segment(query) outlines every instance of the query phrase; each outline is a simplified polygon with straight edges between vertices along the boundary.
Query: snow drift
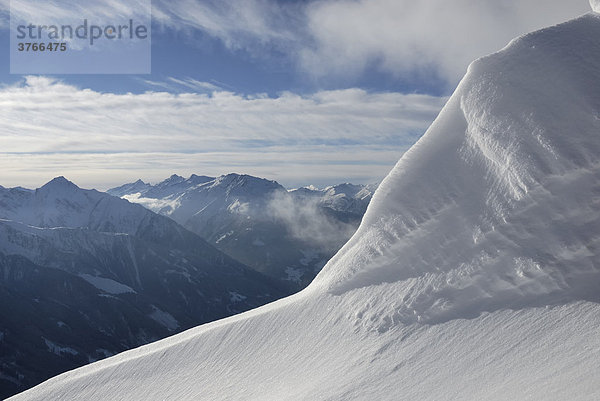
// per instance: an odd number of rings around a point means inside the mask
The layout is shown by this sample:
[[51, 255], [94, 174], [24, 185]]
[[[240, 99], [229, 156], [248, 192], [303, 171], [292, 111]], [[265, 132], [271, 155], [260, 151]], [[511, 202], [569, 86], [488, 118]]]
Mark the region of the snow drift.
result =
[[308, 289], [297, 295], [250, 312], [204, 326], [60, 376], [18, 396], [13, 400], [70, 399], [93, 400], [170, 399], [243, 400], [375, 400], [496, 400], [519, 399], [544, 400], [587, 400], [600, 398], [599, 374], [600, 274], [600, 15], [591, 13], [577, 19], [518, 38], [500, 52], [474, 62], [450, 101], [422, 139], [402, 158], [377, 191], [358, 232], [328, 264]]

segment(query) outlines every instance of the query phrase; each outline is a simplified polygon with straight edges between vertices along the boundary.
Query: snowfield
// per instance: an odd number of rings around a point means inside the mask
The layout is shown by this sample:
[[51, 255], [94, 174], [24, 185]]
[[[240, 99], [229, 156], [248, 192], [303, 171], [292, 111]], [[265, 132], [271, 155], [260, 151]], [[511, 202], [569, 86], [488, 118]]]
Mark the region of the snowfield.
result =
[[600, 400], [600, 257], [600, 14], [590, 13], [577, 19], [518, 38], [500, 52], [474, 62], [451, 99], [423, 138], [403, 157], [376, 192], [358, 232], [326, 266], [306, 291], [244, 314], [208, 324], [54, 378], [10, 400], [460, 400]]
[[340, 313], [347, 305], [334, 296], [319, 297], [319, 306], [309, 297], [293, 297], [246, 314], [197, 328], [154, 344], [136, 349], [57, 377], [12, 399], [122, 400], [487, 400], [591, 400], [600, 398], [598, 379], [600, 343], [597, 336], [600, 309], [596, 304], [582, 302], [547, 308], [533, 308], [485, 313], [474, 319], [457, 319], [438, 325], [397, 325], [385, 332], [363, 330], [357, 322], [357, 312]]

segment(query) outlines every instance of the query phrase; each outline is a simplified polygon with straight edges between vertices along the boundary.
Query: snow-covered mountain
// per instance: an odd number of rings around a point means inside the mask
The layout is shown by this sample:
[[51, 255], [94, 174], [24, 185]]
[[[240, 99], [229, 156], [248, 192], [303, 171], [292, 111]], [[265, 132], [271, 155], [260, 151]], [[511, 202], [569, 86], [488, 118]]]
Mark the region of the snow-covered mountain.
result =
[[347, 183], [337, 185], [328, 187], [324, 189], [319, 189], [312, 187], [306, 187], [300, 188], [290, 191], [291, 195], [302, 202], [306, 202], [310, 200], [315, 200], [320, 207], [328, 209], [330, 213], [348, 214], [352, 214], [356, 216], [363, 216], [377, 186], [376, 184], [364, 185], [355, 185]]
[[518, 38], [500, 52], [474, 62], [447, 105], [421, 140], [405, 154], [376, 192], [357, 233], [325, 267], [310, 287], [298, 294], [244, 314], [215, 322], [59, 376], [12, 399], [16, 401], [70, 398], [74, 400], [193, 400], [600, 400], [600, 336], [600, 118], [600, 14], [590, 13], [574, 20]]
[[283, 281], [293, 292], [308, 285], [324, 265], [356, 231], [376, 186], [343, 184], [322, 189], [304, 188], [288, 191], [277, 182], [246, 175], [228, 174], [217, 178], [193, 175], [189, 179], [175, 175], [156, 185], [152, 185], [139, 181], [111, 189], [108, 193], [142, 205], [155, 212], [169, 217], [200, 236], [225, 253], [260, 272]]
[[0, 380], [3, 396], [29, 387], [53, 375], [205, 322], [231, 315], [266, 303], [285, 295], [279, 284], [230, 258], [173, 221], [139, 206], [101, 192], [81, 189], [61, 176], [36, 190], [0, 188], [0, 301], [3, 306], [0, 316]]

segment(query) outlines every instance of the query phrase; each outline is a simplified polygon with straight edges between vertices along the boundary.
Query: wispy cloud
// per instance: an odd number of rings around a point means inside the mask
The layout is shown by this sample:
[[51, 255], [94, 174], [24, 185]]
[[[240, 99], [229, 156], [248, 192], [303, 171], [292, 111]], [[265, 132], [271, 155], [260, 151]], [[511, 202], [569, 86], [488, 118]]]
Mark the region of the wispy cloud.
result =
[[277, 218], [282, 223], [283, 223], [291, 236], [326, 252], [339, 249], [352, 235], [356, 231], [356, 227], [352, 224], [333, 218], [325, 213], [318, 203], [318, 199], [299, 199], [280, 193], [275, 194], [267, 205], [267, 215]]
[[[427, 78], [433, 75], [446, 81], [450, 89], [461, 78], [468, 64], [474, 59], [502, 48], [515, 36], [574, 17], [590, 10], [588, 0], [505, 0], [501, 1], [449, 0], [330, 0], [308, 1], [252, 0], [154, 0], [153, 5], [153, 18], [158, 25], [181, 31], [200, 31], [221, 41], [232, 51], [245, 50], [253, 57], [270, 59], [274, 53], [285, 57], [297, 72], [318, 79], [346, 79], [350, 81], [369, 71], [379, 71], [394, 77], [423, 75]], [[42, 17], [81, 19], [82, 15], [112, 16], [136, 14], [136, 2], [141, 5], [148, 0], [129, 0], [125, 3], [115, 0], [100, 0], [90, 3], [77, 1], [73, 7], [58, 7], [54, 2], [37, 0], [35, 7], [27, 6], [30, 2], [14, 0], [13, 12], [32, 20]], [[0, 10], [8, 8], [8, 0], [0, 0]]]
[[214, 175], [233, 171], [258, 174], [291, 183], [307, 184], [308, 177], [335, 182], [332, 178], [354, 177], [380, 179], [402, 154], [425, 130], [441, 108], [446, 99], [430, 96], [393, 93], [370, 93], [359, 89], [319, 92], [305, 97], [286, 92], [279, 97], [243, 96], [221, 90], [210, 94], [151, 92], [119, 95], [78, 88], [54, 79], [31, 76], [19, 84], [0, 89], [0, 168], [4, 171], [2, 185], [38, 185], [58, 174], [81, 177], [82, 183], [96, 186], [111, 185], [133, 178], [160, 179], [166, 171], [189, 174], [193, 172]]
[[275, 49], [289, 58], [300, 73], [307, 73], [315, 78], [356, 78], [371, 68], [395, 77], [433, 74], [445, 81], [451, 87], [457, 83], [472, 60], [500, 49], [516, 36], [575, 17], [590, 10], [588, 0], [506, 0], [502, 1], [448, 0], [329, 0], [288, 2], [273, 0], [185, 0], [176, 2], [158, 1], [154, 4], [161, 23], [175, 29], [196, 29], [221, 40], [232, 49], [245, 49], [257, 57], [263, 56]]
[[303, 19], [302, 11], [304, 7], [304, 2], [281, 2], [270, 0], [182, 0], [177, 1], [157, 0], [154, 4], [154, 16], [157, 21], [167, 26], [178, 29], [197, 29], [223, 41], [225, 45], [233, 49], [250, 48], [267, 45], [285, 46], [285, 44], [296, 40], [297, 27], [302, 25], [297, 21]]
[[459, 80], [472, 60], [500, 49], [516, 36], [572, 18], [590, 10], [588, 0], [505, 0], [501, 1], [447, 0], [337, 0], [310, 3], [306, 8], [307, 22], [312, 44], [302, 47], [300, 54], [300, 64], [307, 70], [319, 76], [359, 75], [370, 66], [395, 76], [422, 71], [436, 74], [452, 86]]
[[177, 93], [182, 92], [190, 92], [190, 90], [194, 92], [212, 92], [222, 90], [224, 89], [215, 83], [198, 81], [198, 80], [191, 78], [183, 78], [183, 79], [172, 77], [168, 77], [163, 81], [159, 81], [143, 79], [138, 79], [153, 90], [157, 88], [171, 92]]
[[83, 18], [97, 18], [102, 20], [106, 19], [127, 18], [138, 15], [146, 15], [148, 3], [149, 4], [148, 0], [99, 0], [91, 2], [84, 2], [73, 0], [61, 0], [60, 2], [44, 0], [0, 0], [0, 7], [5, 11], [9, 10], [12, 15], [17, 18], [26, 20], [34, 24], [58, 20], [73, 21], [79, 21]]

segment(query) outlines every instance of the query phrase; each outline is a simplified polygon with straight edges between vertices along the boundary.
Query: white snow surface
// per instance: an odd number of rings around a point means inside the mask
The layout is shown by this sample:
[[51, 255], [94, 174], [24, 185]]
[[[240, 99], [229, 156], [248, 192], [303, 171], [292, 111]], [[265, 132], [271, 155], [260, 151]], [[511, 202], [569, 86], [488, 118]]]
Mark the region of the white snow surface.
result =
[[597, 13], [600, 13], [600, 0], [590, 0], [590, 6], [591, 6], [593, 11]]
[[49, 340], [44, 338], [44, 341], [49, 351], [59, 356], [65, 354], [78, 355], [79, 353], [78, 351], [70, 347], [64, 347], [57, 344]]
[[165, 327], [169, 330], [172, 331], [176, 330], [179, 326], [178, 322], [172, 315], [167, 312], [163, 311], [152, 304], [153, 311], [149, 316], [154, 320]]
[[423, 138], [404, 156], [376, 192], [358, 232], [327, 265], [311, 285], [301, 293], [249, 312], [209, 324], [64, 374], [12, 398], [18, 400], [419, 400], [600, 400], [600, 303], [600, 66], [600, 15], [591, 13], [572, 21], [521, 37], [499, 52], [474, 62], [451, 99]]
[[92, 285], [98, 289], [106, 293], [115, 295], [129, 293], [137, 293], [132, 288], [126, 285], [111, 279], [106, 278], [87, 274], [80, 274], [79, 276]]

